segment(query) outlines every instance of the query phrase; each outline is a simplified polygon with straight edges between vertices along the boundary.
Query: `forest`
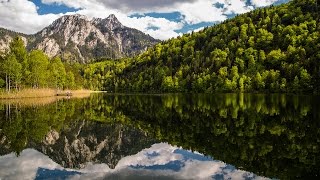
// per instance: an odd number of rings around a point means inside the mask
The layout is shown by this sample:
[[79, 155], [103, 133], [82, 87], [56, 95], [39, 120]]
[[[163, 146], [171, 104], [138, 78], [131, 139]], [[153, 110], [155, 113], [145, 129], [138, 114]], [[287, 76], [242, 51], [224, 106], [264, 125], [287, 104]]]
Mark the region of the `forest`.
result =
[[88, 81], [87, 85], [92, 88], [116, 92], [242, 92], [274, 92], [315, 93], [320, 91], [320, 50], [320, 45], [319, 0], [293, 0], [286, 4], [258, 9], [225, 21], [212, 27], [208, 27], [199, 32], [195, 32], [161, 42], [138, 56], [131, 59], [111, 60], [92, 64], [85, 68], [84, 77]]
[[203, 93], [222, 92], [282, 92], [305, 93], [316, 93], [320, 91], [320, 50], [320, 45], [319, 0], [293, 0], [286, 4], [257, 9], [251, 12], [234, 17], [211, 27], [207, 27], [199, 32], [194, 32], [159, 43], [138, 56], [131, 58], [100, 60], [90, 64], [62, 63], [58, 57], [50, 59], [40, 51], [27, 52], [22, 45], [22, 40], [18, 38], [10, 45], [10, 52], [0, 57], [1, 69], [0, 86], [8, 90], [12, 87], [17, 89], [21, 87], [49, 87], [66, 89], [71, 88], [84, 88], [94, 90], [102, 90], [110, 92], [134, 92], [155, 93], [178, 92], [199, 92]]

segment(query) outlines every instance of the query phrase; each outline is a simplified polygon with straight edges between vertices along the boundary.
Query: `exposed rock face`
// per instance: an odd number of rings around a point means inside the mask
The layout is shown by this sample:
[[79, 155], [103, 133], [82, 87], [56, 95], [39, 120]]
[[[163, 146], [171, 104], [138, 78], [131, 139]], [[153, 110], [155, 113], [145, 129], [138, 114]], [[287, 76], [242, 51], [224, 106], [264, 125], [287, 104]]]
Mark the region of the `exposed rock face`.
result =
[[49, 57], [52, 57], [56, 55], [60, 52], [60, 46], [56, 43], [55, 39], [45, 38], [44, 39], [44, 40], [38, 44], [37, 43], [36, 49], [40, 49], [44, 51]]
[[28, 49], [42, 49], [47, 55], [51, 57], [59, 55], [65, 60], [74, 61], [85, 63], [92, 61], [92, 59], [105, 58], [119, 58], [138, 54], [159, 41], [137, 30], [123, 26], [114, 15], [111, 15], [106, 19], [96, 18], [89, 20], [86, 16], [80, 15], [67, 15], [56, 20], [49, 26], [34, 35], [27, 35], [15, 33], [4, 29], [0, 29], [0, 51], [2, 50], [8, 49], [9, 43], [15, 35], [19, 35], [25, 37]]
[[0, 39], [0, 51], [4, 51], [8, 49], [9, 49], [9, 43], [11, 42], [12, 38], [11, 36], [7, 35], [5, 35], [3, 39]]

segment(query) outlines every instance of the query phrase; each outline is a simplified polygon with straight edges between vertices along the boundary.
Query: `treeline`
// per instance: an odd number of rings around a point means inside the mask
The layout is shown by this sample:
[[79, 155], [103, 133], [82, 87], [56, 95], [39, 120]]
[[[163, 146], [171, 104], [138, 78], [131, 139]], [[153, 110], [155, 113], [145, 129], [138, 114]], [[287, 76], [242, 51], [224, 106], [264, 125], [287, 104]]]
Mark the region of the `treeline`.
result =
[[186, 34], [180, 37], [161, 42], [135, 58], [116, 61], [102, 62], [88, 66], [84, 78], [90, 82], [93, 78], [95, 83], [88, 85], [99, 89], [123, 92], [251, 92], [319, 92], [320, 88], [320, 47], [319, 0], [306, 1], [302, 0], [294, 0], [286, 4], [259, 9], [246, 14], [241, 15], [217, 25], [205, 29], [197, 33]]
[[81, 73], [77, 72], [80, 66], [74, 65], [69, 65], [63, 64], [60, 58], [56, 57], [51, 59], [43, 52], [39, 50], [35, 50], [28, 52], [25, 47], [23, 41], [21, 37], [16, 37], [10, 44], [10, 48], [8, 52], [3, 52], [0, 55], [0, 88], [5, 88], [7, 92], [14, 90], [19, 90], [22, 88], [47, 88], [68, 89], [72, 89], [82, 87], [82, 82], [78, 79], [81, 79], [80, 74]]
[[105, 90], [111, 92], [209, 92], [273, 92], [316, 93], [320, 92], [320, 40], [319, 8], [320, 0], [305, 1], [301, 0], [293, 0], [286, 4], [259, 9], [233, 18], [212, 27], [208, 27], [199, 32], [187, 34], [180, 37], [161, 42], [140, 55], [133, 58], [125, 58], [117, 60], [103, 60], [99, 62], [87, 65], [73, 64], [63, 64], [59, 58], [50, 59], [40, 51], [35, 50], [28, 53], [23, 46], [23, 41], [18, 38], [11, 43], [9, 52], [0, 57], [1, 68], [0, 81], [0, 86], [5, 87], [8, 91], [12, 88], [28, 87], [79, 88], [85, 88], [95, 90]]

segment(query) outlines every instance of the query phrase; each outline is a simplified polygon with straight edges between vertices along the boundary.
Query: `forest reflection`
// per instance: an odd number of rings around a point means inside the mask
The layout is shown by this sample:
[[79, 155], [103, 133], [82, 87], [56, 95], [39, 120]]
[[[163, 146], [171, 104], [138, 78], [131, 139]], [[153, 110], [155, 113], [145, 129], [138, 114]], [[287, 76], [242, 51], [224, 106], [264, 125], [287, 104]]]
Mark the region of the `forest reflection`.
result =
[[320, 170], [317, 165], [320, 161], [319, 148], [320, 136], [320, 109], [318, 96], [300, 96], [283, 94], [178, 94], [156, 95], [94, 94], [90, 98], [69, 100], [61, 99], [50, 104], [39, 106], [25, 106], [18, 103], [5, 103], [0, 106], [0, 142], [2, 147], [1, 151], [9, 152], [13, 151], [18, 154], [31, 142], [41, 143], [48, 133], [53, 129], [59, 133], [78, 121], [85, 120], [95, 122], [113, 124], [121, 124], [141, 130], [147, 135], [152, 138], [198, 152], [233, 165], [244, 170], [268, 177], [274, 177], [282, 179], [303, 178], [319, 175]]

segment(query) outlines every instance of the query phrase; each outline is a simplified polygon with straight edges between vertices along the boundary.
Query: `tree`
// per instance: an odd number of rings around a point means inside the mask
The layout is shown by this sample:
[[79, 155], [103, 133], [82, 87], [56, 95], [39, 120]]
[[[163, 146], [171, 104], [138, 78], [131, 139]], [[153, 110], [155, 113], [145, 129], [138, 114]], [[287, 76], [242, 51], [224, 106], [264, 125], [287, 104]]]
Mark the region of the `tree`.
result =
[[267, 61], [269, 65], [270, 63], [272, 68], [277, 68], [285, 58], [285, 56], [280, 49], [276, 49], [278, 50], [272, 50], [267, 56]]
[[25, 44], [22, 38], [23, 37], [17, 36], [11, 42], [9, 46], [10, 50], [10, 53], [14, 54], [17, 60], [21, 65], [22, 71], [22, 80], [25, 81], [27, 76], [27, 67], [28, 69], [27, 57], [28, 53], [26, 49]]
[[28, 54], [26, 50], [24, 42], [20, 36], [16, 36], [18, 37], [14, 38], [10, 44], [10, 53], [14, 54], [19, 63], [21, 63], [25, 62], [27, 58], [27, 54]]
[[293, 91], [295, 92], [299, 92], [300, 90], [300, 85], [299, 81], [300, 83], [298, 76], [295, 76], [292, 86]]
[[257, 73], [254, 80], [255, 84], [253, 85], [255, 85], [255, 89], [258, 90], [263, 90], [265, 88], [265, 84], [260, 73], [258, 71]]
[[162, 85], [162, 89], [166, 92], [172, 92], [174, 89], [174, 83], [172, 77], [173, 76], [166, 76], [163, 80]]
[[75, 88], [75, 79], [74, 75], [70, 70], [68, 73], [67, 71], [66, 78], [66, 88], [71, 89]]
[[41, 51], [39, 50], [35, 50], [31, 52], [28, 59], [29, 71], [29, 77], [28, 79], [33, 88], [38, 88], [45, 85], [48, 78], [47, 79], [48, 75], [47, 70], [49, 63], [48, 57]]
[[63, 89], [65, 85], [66, 81], [66, 73], [65, 68], [59, 57], [56, 57], [52, 59], [51, 62], [49, 69], [50, 75], [49, 77], [52, 87], [54, 87], [58, 89]]
[[6, 91], [9, 92], [11, 91], [11, 87], [14, 85], [16, 89], [17, 90], [18, 90], [18, 86], [21, 81], [22, 73], [22, 66], [17, 60], [14, 54], [10, 53], [5, 59], [3, 65], [3, 67], [6, 79]]
[[264, 29], [259, 29], [257, 34], [258, 38], [257, 39], [257, 43], [258, 47], [262, 49], [263, 48], [268, 47], [272, 42], [273, 38], [273, 34]]
[[307, 91], [308, 91], [312, 90], [312, 86], [311, 81], [312, 83], [311, 76], [307, 71], [306, 69], [301, 69], [300, 74], [300, 84], [303, 89]]

